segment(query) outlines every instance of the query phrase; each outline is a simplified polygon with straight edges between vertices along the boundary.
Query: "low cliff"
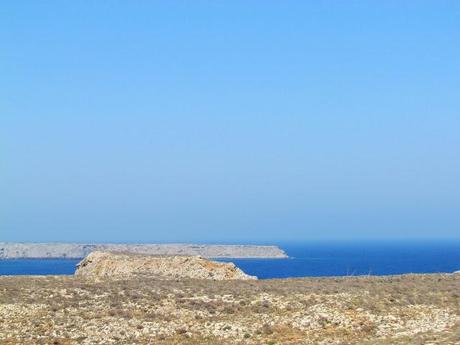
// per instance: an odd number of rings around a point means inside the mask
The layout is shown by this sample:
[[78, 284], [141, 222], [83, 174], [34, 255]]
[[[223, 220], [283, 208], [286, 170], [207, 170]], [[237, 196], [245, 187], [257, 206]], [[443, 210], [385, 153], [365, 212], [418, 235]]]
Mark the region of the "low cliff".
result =
[[197, 256], [164, 256], [148, 255], [125, 253], [101, 252], [96, 251], [90, 254], [77, 265], [76, 276], [85, 277], [98, 280], [101, 279], [128, 279], [136, 277], [148, 277], [161, 280], [184, 279], [236, 280], [248, 280], [257, 278], [246, 274], [235, 266], [233, 263], [224, 263], [207, 260]]
[[242, 245], [219, 245], [197, 244], [93, 244], [65, 243], [4, 243], [0, 242], [0, 259], [29, 258], [82, 258], [95, 251], [107, 251], [126, 252], [143, 254], [164, 255], [191, 255], [200, 256], [208, 258], [285, 258], [287, 256], [283, 250], [276, 246]]

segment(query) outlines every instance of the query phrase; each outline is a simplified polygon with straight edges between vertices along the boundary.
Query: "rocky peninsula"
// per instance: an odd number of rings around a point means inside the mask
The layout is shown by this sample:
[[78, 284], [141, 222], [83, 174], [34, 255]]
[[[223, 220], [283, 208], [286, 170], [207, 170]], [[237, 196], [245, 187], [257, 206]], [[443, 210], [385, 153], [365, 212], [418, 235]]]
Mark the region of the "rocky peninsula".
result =
[[60, 243], [10, 243], [0, 242], [0, 259], [35, 258], [81, 258], [86, 257], [90, 252], [98, 251], [125, 252], [143, 254], [166, 255], [183, 255], [200, 256], [206, 258], [286, 258], [287, 256], [283, 250], [276, 246], [248, 245], [220, 245], [198, 244], [100, 244]]
[[101, 252], [97, 251], [91, 253], [77, 265], [76, 276], [97, 280], [109, 279], [114, 280], [118, 279], [120, 280], [133, 279], [141, 277], [160, 280], [196, 279], [219, 280], [248, 280], [257, 278], [246, 274], [235, 266], [233, 263], [227, 263], [211, 261], [198, 256], [179, 256], [175, 255], [171, 256], [108, 252]]

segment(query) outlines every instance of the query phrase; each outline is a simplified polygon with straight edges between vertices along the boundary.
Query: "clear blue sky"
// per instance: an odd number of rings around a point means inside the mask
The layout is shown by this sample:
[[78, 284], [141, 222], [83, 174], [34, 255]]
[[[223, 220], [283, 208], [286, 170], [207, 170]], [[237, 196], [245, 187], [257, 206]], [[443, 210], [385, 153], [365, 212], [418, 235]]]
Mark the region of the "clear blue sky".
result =
[[1, 2], [0, 20], [0, 241], [253, 241], [385, 238], [460, 238], [460, 1], [43, 1], [10, 1]]

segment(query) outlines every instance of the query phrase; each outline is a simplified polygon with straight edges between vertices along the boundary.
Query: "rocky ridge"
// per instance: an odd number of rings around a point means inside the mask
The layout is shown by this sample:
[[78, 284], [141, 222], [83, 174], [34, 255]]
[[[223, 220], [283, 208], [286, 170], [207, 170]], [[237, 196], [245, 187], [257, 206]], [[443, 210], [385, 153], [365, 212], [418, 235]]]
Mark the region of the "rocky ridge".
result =
[[103, 279], [127, 279], [143, 277], [153, 278], [159, 280], [190, 279], [233, 280], [249, 280], [258, 278], [246, 274], [235, 266], [233, 263], [226, 263], [211, 261], [198, 256], [169, 256], [147, 255], [127, 253], [101, 252], [97, 251], [91, 253], [77, 265], [76, 276], [89, 278], [98, 280]]

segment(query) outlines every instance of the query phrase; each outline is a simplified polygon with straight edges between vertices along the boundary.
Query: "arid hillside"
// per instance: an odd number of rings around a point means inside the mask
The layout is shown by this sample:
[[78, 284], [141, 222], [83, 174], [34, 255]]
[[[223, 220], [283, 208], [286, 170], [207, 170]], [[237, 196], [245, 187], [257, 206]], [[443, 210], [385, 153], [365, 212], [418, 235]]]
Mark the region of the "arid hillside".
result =
[[415, 275], [376, 277], [318, 278], [283, 280], [212, 281], [206, 280], [158, 280], [146, 278], [97, 282], [78, 277], [0, 277], [0, 344], [217, 344], [221, 345], [250, 344], [342, 344], [382, 345], [391, 344], [460, 344], [460, 275]]

